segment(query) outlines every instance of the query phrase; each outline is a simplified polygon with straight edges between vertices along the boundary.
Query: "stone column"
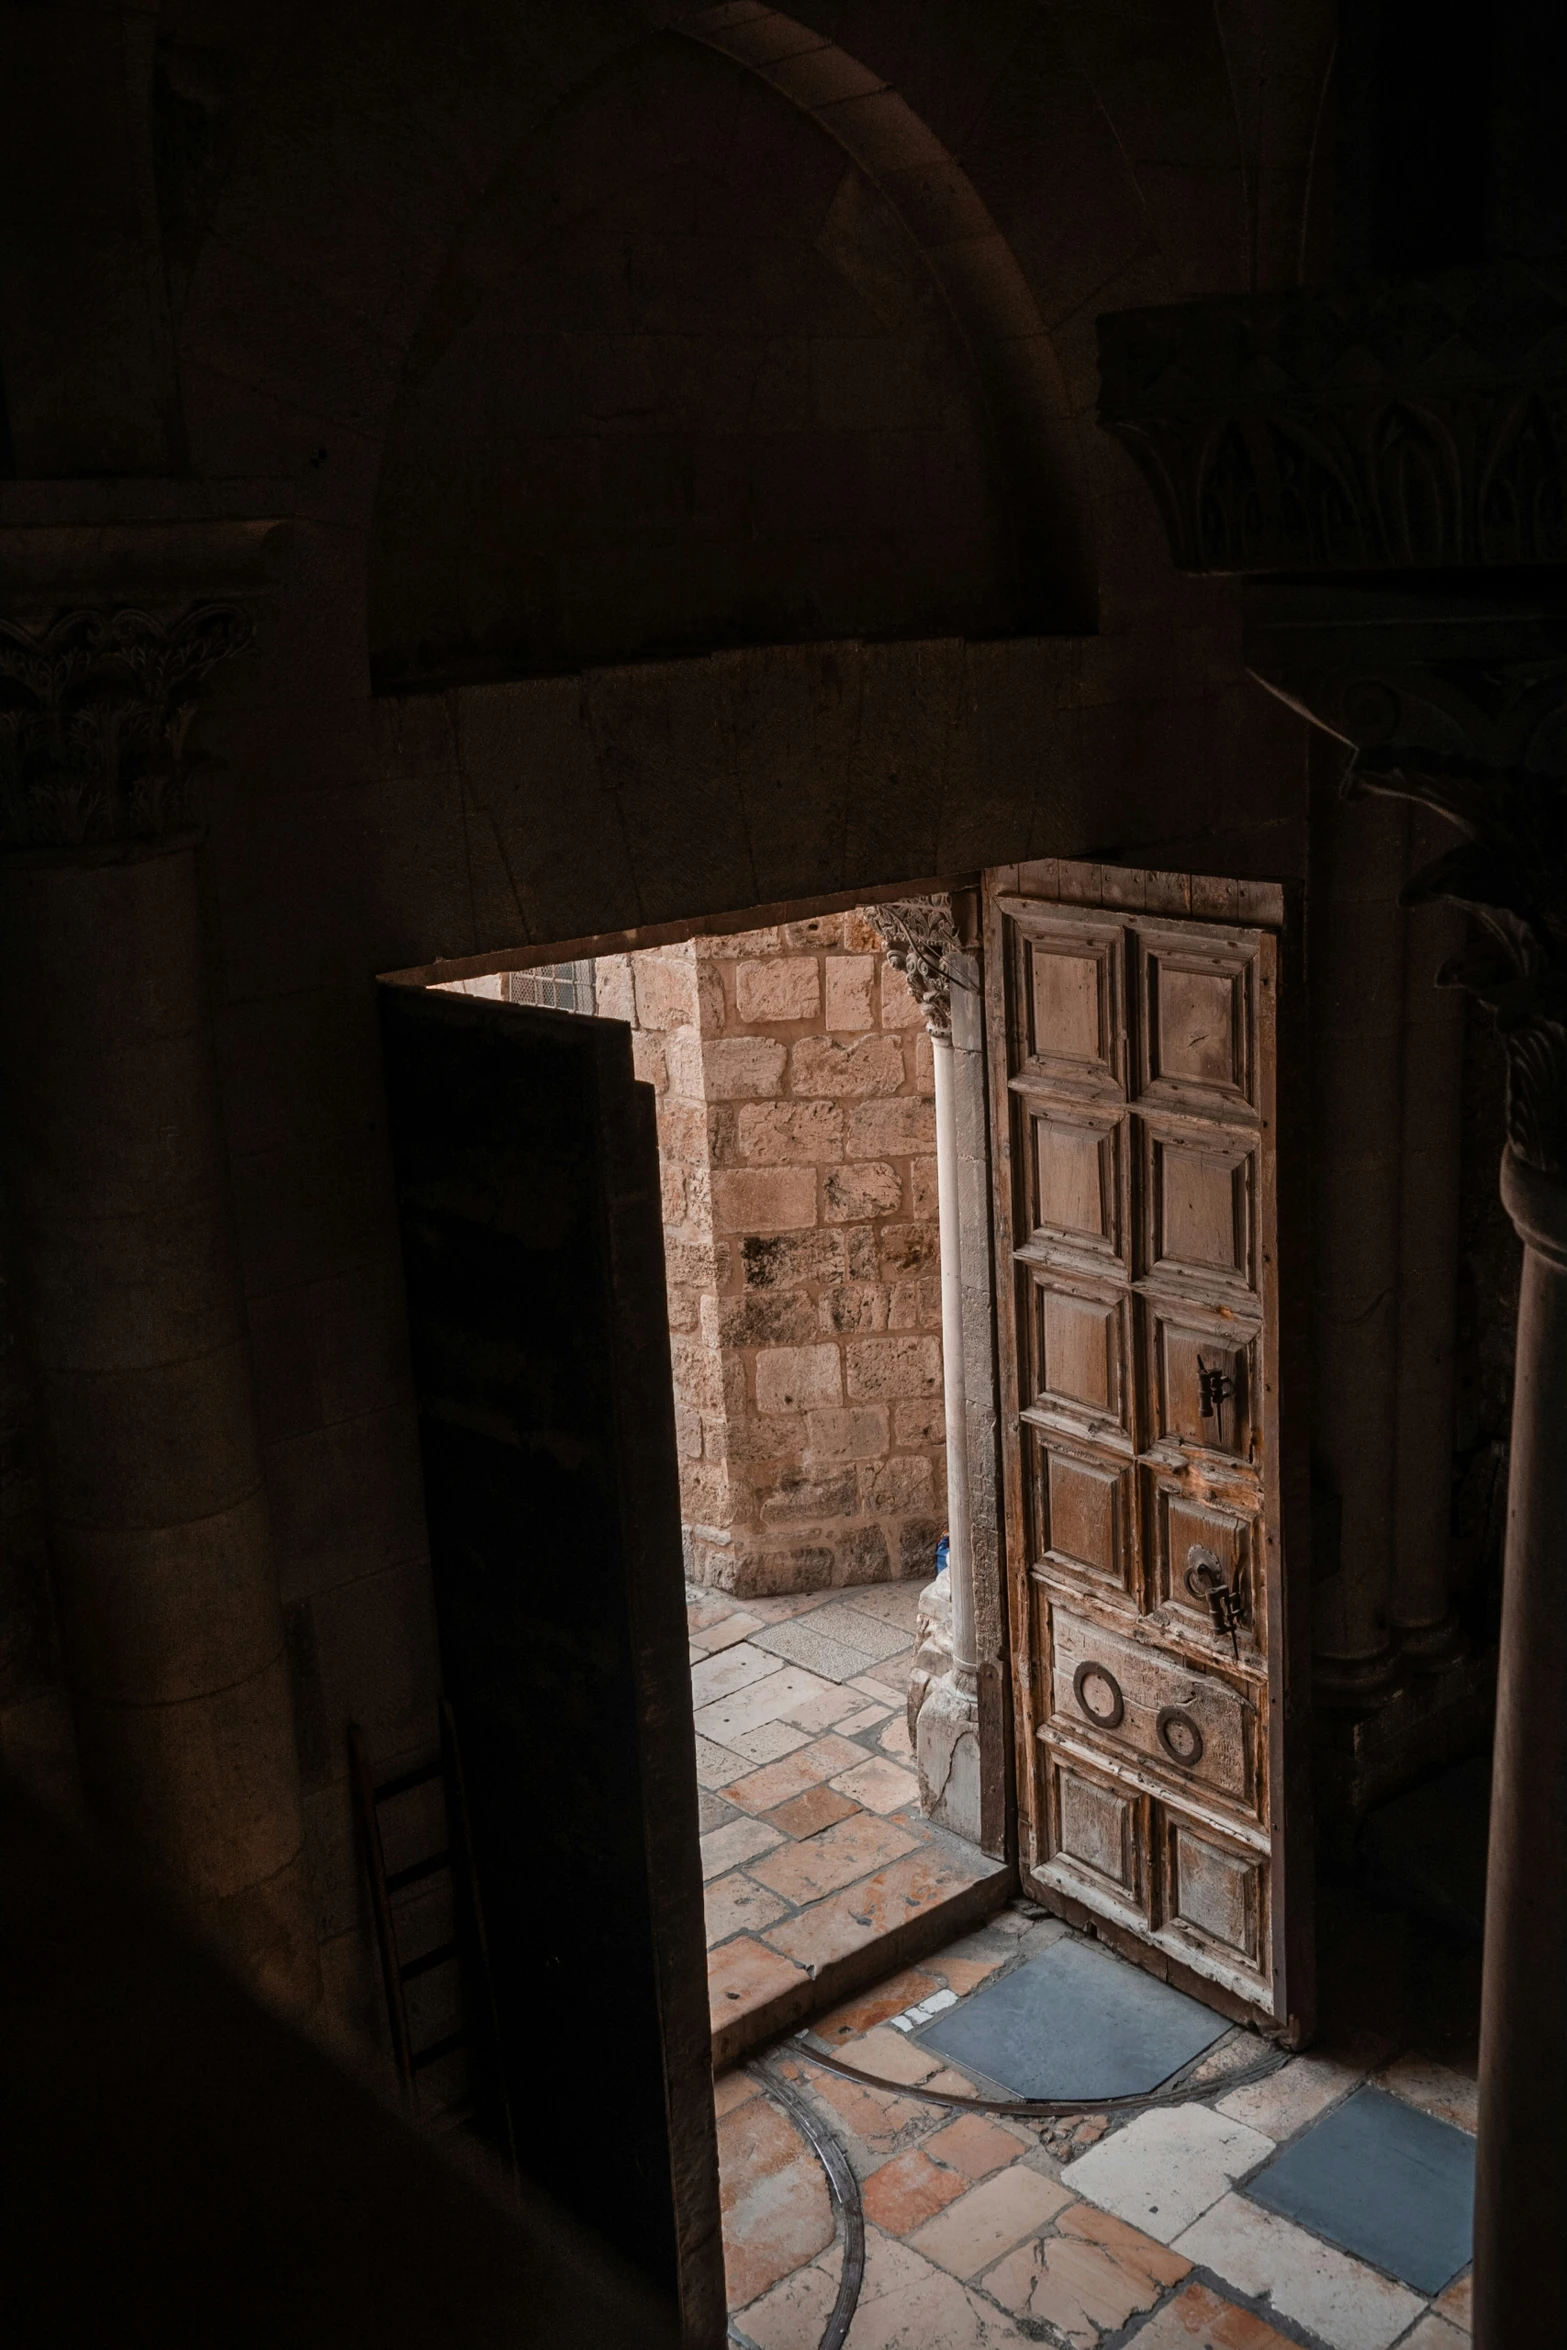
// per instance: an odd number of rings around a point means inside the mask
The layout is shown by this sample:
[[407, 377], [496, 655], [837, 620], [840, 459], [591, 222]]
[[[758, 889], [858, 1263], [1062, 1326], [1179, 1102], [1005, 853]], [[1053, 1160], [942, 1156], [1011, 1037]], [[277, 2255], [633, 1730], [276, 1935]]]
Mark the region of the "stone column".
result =
[[1318, 1562], [1313, 1599], [1315, 1685], [1329, 1703], [1352, 1706], [1384, 1691], [1394, 1661], [1388, 1622], [1394, 1531], [1401, 1158], [1401, 1064], [1404, 1035], [1403, 917], [1398, 900], [1405, 873], [1406, 812], [1394, 803], [1345, 805], [1335, 791], [1314, 821], [1310, 947], [1313, 1080], [1313, 1335], [1312, 1433], [1316, 1472], [1336, 1497], [1337, 1559]]
[[1517, 1343], [1484, 1942], [1475, 2226], [1474, 2339], [1477, 2350], [1507, 2350], [1562, 2340], [1560, 2261], [1542, 2248], [1560, 2243], [1567, 2218], [1567, 1667], [1567, 1179], [1531, 1168], [1510, 1146], [1502, 1168], [1502, 1196], [1525, 1247]]
[[975, 1612], [969, 1483], [959, 1132], [954, 1068], [950, 966], [959, 946], [948, 902], [936, 898], [899, 901], [867, 909], [870, 920], [888, 941], [888, 960], [903, 971], [926, 1020], [933, 1047], [935, 1082], [951, 1656], [951, 1668], [931, 1681], [914, 1717], [915, 1754], [923, 1807], [929, 1817], [976, 1844], [982, 1839], [983, 1815]]
[[[1462, 1646], [1450, 1607], [1449, 1578], [1462, 1097], [1463, 997], [1455, 987], [1438, 985], [1439, 973], [1464, 944], [1462, 911], [1442, 902], [1410, 907], [1405, 931], [1394, 1553], [1389, 1618], [1401, 1661], [1421, 1672], [1439, 1671], [1457, 1656]], [[1411, 810], [1410, 827], [1417, 862], [1442, 848], [1444, 828], [1425, 810]]]
[[87, 1807], [106, 1848], [171, 1901], [259, 1990], [295, 2006], [320, 1996], [289, 1690], [252, 1399], [249, 1348], [219, 1108], [192, 833], [184, 820], [183, 733], [197, 677], [248, 633], [235, 615], [207, 610], [168, 630], [140, 615], [75, 614], [41, 638], [0, 622], [0, 680], [13, 755], [5, 813], [11, 848], [0, 864], [0, 1064], [8, 1106], [6, 1146], [24, 1324], [36, 1372], [55, 1591]]

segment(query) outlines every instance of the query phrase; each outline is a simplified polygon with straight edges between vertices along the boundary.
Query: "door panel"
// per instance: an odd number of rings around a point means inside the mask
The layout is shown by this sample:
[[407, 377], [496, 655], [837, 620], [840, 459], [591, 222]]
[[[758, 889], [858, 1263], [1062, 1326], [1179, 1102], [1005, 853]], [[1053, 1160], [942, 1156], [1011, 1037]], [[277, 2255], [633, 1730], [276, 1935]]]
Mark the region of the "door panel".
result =
[[1252, 923], [1184, 919], [1202, 886], [1183, 877], [1129, 876], [1135, 910], [1082, 901], [1087, 870], [1058, 866], [987, 875], [987, 957], [1001, 1238], [1016, 1275], [1000, 1295], [1003, 1365], [1012, 1394], [1008, 1491], [1023, 1870], [1043, 1898], [1111, 1920], [1151, 1964], [1261, 2012], [1297, 2039], [1310, 2031], [1309, 1885], [1290, 1885], [1297, 1930], [1284, 1937], [1281, 1875], [1309, 1838], [1309, 1822], [1286, 1812], [1285, 1787], [1295, 1788], [1294, 1649], [1286, 1653], [1283, 1579], [1278, 1248], [1278, 893], [1256, 890]]
[[519, 2161], [587, 2227], [603, 2234], [677, 2305], [688, 2350], [717, 2350], [725, 2331], [694, 1762], [656, 1139], [650, 1089], [635, 1082], [623, 1024], [390, 984], [381, 987], [382, 1032], [443, 1677], [458, 1725]]

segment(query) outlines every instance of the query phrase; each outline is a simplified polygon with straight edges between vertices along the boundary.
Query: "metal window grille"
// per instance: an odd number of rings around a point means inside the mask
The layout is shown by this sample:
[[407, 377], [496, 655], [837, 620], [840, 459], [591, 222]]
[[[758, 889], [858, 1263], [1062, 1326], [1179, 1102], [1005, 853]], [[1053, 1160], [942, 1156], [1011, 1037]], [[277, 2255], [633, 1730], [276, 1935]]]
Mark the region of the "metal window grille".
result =
[[595, 964], [592, 958], [506, 974], [505, 994], [510, 1002], [592, 1015], [595, 1011]]

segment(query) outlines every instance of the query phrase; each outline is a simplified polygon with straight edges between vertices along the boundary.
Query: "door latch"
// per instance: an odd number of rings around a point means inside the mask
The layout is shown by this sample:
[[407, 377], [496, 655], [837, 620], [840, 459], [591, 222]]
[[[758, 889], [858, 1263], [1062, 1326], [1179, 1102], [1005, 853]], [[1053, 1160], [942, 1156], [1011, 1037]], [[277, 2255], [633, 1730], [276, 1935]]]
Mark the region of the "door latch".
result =
[[1215, 1633], [1231, 1639], [1233, 1653], [1238, 1660], [1238, 1627], [1247, 1617], [1246, 1597], [1237, 1571], [1234, 1581], [1227, 1579], [1217, 1554], [1205, 1545], [1193, 1544], [1187, 1552], [1186, 1586], [1193, 1597], [1206, 1601]]
[[1204, 1419], [1219, 1419], [1222, 1405], [1232, 1397], [1235, 1391], [1235, 1379], [1218, 1364], [1209, 1367], [1198, 1355], [1199, 1402], [1200, 1416]]

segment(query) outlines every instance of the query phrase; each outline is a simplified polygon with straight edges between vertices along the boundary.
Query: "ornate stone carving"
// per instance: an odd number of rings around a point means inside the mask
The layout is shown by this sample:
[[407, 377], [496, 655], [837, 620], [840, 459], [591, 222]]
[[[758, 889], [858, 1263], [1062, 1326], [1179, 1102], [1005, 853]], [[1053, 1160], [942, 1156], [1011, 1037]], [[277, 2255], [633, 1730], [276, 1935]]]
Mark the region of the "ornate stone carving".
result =
[[951, 973], [947, 959], [958, 947], [958, 938], [946, 894], [886, 901], [864, 909], [868, 919], [886, 943], [888, 961], [903, 974], [933, 1036], [951, 1036]]
[[254, 632], [249, 618], [235, 606], [209, 602], [169, 621], [135, 609], [67, 611], [39, 633], [0, 618], [0, 844], [12, 848], [75, 846], [103, 840], [155, 839], [189, 824], [189, 782], [197, 759], [186, 738], [203, 677], [220, 660], [249, 646]]
[[1328, 287], [1117, 314], [1100, 319], [1101, 422], [1128, 447], [1159, 499], [1177, 564], [1194, 572], [1428, 570], [1453, 566], [1520, 566], [1567, 562], [1567, 268], [1511, 261], [1350, 288]]

